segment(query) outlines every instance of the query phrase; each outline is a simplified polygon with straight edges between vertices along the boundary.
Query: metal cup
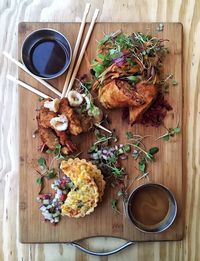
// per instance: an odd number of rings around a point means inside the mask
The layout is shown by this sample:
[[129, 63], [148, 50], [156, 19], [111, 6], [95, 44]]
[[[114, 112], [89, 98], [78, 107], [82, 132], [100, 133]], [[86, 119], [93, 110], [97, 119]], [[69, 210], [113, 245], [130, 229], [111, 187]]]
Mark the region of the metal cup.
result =
[[[143, 185], [142, 185], [133, 190], [128, 199], [126, 207], [126, 211], [128, 216], [137, 229], [143, 232], [148, 233], [159, 233], [164, 231], [170, 227], [174, 221], [176, 217], [177, 213], [177, 204], [173, 194], [172, 193], [169, 189], [164, 186], [160, 184], [152, 183], [148, 183]], [[152, 225], [146, 225], [144, 224], [139, 220], [134, 217], [134, 214], [131, 208], [132, 208], [132, 204], [135, 196], [137, 192], [143, 193], [142, 192], [142, 190], [146, 188], [156, 188], [160, 190], [166, 194], [168, 201], [168, 209], [167, 213], [163, 219], [157, 223]]]
[[[68, 68], [71, 62], [72, 55], [72, 51], [71, 46], [68, 40], [64, 35], [57, 31], [53, 29], [47, 28], [43, 28], [38, 30], [37, 30], [30, 33], [25, 39], [22, 45], [21, 50], [22, 61], [26, 68], [33, 74], [43, 79], [52, 79], [57, 77], [63, 74]], [[57, 71], [57, 72], [49, 74], [44, 74], [34, 67], [32, 59], [32, 54], [34, 49], [40, 44], [47, 41], [49, 41], [54, 42], [59, 44], [66, 56], [66, 60], [65, 63], [62, 68]], [[54, 47], [51, 51], [51, 53], [58, 57], [58, 55], [54, 49]], [[50, 62], [55, 64], [49, 67], [57, 66], [55, 60]], [[51, 59], [48, 56], [49, 60]]]

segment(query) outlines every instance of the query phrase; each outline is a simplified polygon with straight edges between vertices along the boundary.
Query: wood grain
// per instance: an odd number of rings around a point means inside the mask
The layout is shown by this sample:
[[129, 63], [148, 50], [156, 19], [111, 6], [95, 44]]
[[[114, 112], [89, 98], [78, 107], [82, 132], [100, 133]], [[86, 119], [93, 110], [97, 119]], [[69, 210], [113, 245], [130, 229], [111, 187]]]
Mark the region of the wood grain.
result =
[[[134, 246], [114, 256], [103, 258], [90, 257], [69, 246], [63, 244], [23, 245], [19, 243], [18, 227], [19, 223], [17, 218], [18, 210], [18, 192], [17, 188], [18, 180], [18, 134], [17, 128], [18, 124], [17, 113], [18, 95], [17, 86], [6, 81], [5, 75], [9, 72], [17, 76], [17, 68], [0, 55], [0, 61], [1, 68], [0, 75], [1, 82], [0, 95], [1, 112], [0, 117], [0, 207], [0, 260], [46, 260], [50, 261], [73, 260], [141, 260], [147, 261], [152, 260], [181, 260], [199, 260], [200, 228], [199, 216], [200, 194], [200, 134], [200, 96], [199, 89], [200, 81], [199, 74], [200, 68], [199, 29], [200, 5], [200, 0], [154, 0], [150, 1], [144, 0], [140, 1], [116, 0], [105, 1], [101, 0], [92, 0], [92, 11], [97, 7], [102, 10], [98, 21], [115, 22], [161, 22], [181, 22], [183, 26], [184, 37], [183, 54], [184, 52], [183, 72], [184, 102], [185, 106], [184, 117], [184, 123], [186, 127], [184, 134], [184, 168], [188, 174], [185, 182], [185, 204], [186, 208], [185, 215], [185, 237], [183, 241], [170, 242], [142, 243]], [[71, 1], [57, 0], [9, 0], [0, 2], [0, 16], [1, 30], [0, 53], [4, 50], [9, 51], [17, 58], [17, 26], [19, 21], [35, 21], [58, 22], [76, 21], [80, 22], [86, 1], [75, 0]], [[92, 248], [101, 250], [119, 245], [123, 241], [114, 239], [108, 243], [107, 239], [88, 240], [84, 243]]]
[[[172, 140], [168, 142], [159, 141], [155, 142], [155, 138], [163, 134], [164, 128], [145, 127], [141, 125], [134, 125], [132, 128], [127, 122], [122, 119], [122, 110], [111, 110], [107, 112], [112, 123], [110, 128], [116, 130], [116, 134], [119, 138], [119, 143], [126, 144], [125, 134], [127, 130], [140, 135], [150, 135], [151, 139], [146, 139], [145, 143], [147, 147], [158, 146], [160, 150], [155, 163], [151, 164], [150, 169], [149, 179], [142, 179], [133, 183], [131, 190], [146, 182], [153, 182], [160, 183], [166, 186], [174, 193], [178, 206], [178, 212], [176, 220], [172, 227], [164, 232], [159, 234], [146, 234], [139, 231], [134, 227], [127, 217], [114, 213], [110, 206], [112, 198], [115, 198], [119, 189], [110, 189], [107, 186], [103, 201], [95, 210], [92, 214], [86, 217], [78, 219], [62, 218], [61, 222], [55, 227], [50, 224], [43, 224], [36, 200], [38, 193], [38, 186], [35, 181], [34, 169], [37, 164], [37, 159], [43, 155], [37, 149], [40, 143], [39, 137], [33, 140], [32, 136], [37, 127], [35, 108], [39, 108], [38, 96], [29, 92], [24, 89], [19, 89], [20, 102], [19, 106], [20, 124], [20, 182], [19, 186], [20, 194], [19, 203], [20, 221], [20, 242], [27, 243], [68, 242], [85, 238], [97, 236], [110, 236], [137, 241], [180, 240], [183, 236], [183, 194], [182, 181], [183, 177], [182, 166], [182, 134], [178, 135]], [[164, 65], [164, 74], [168, 75], [172, 72], [178, 83], [178, 87], [172, 87], [168, 99], [174, 110], [168, 113], [164, 123], [169, 127], [176, 126], [178, 121], [182, 127], [182, 113], [183, 109], [182, 98], [182, 27], [181, 23], [165, 23], [163, 32], [157, 32], [158, 23], [96, 23], [92, 36], [86, 50], [87, 58], [90, 62], [95, 57], [96, 51], [96, 40], [101, 39], [104, 33], [114, 32], [120, 29], [124, 32], [130, 33], [139, 31], [170, 40], [166, 45], [170, 48], [170, 53], [166, 58]], [[73, 49], [78, 33], [79, 27], [79, 23], [20, 23], [19, 28], [19, 59], [21, 55], [21, 45], [28, 34], [33, 31], [42, 28], [52, 28], [61, 32], [68, 37]], [[78, 148], [82, 152], [81, 157], [88, 159], [88, 151], [95, 139], [92, 131], [74, 138]], [[139, 174], [136, 170], [137, 164], [130, 156], [123, 164], [127, 171], [130, 182]], [[22, 69], [19, 73], [20, 80], [27, 82], [32, 86], [36, 86], [35, 80], [27, 75]], [[61, 91], [64, 84], [64, 79], [65, 75], [56, 79], [52, 83]], [[86, 58], [82, 63], [78, 75], [80, 76], [88, 73], [88, 68]], [[48, 96], [53, 94], [41, 85], [37, 83], [37, 89], [43, 90]], [[173, 39], [176, 34], [176, 41]], [[46, 190], [51, 192], [50, 188]], [[87, 32], [88, 24], [85, 31]]]

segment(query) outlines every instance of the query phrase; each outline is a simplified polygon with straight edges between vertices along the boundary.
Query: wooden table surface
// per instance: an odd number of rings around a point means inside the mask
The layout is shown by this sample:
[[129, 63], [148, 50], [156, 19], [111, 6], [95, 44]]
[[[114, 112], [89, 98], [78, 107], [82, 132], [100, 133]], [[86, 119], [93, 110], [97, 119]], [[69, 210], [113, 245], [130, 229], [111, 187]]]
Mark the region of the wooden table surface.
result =
[[[101, 10], [99, 21], [144, 22], [166, 22], [182, 22], [184, 35], [183, 41], [184, 45], [183, 73], [185, 110], [184, 115], [185, 127], [184, 136], [185, 162], [184, 167], [188, 171], [185, 180], [186, 193], [185, 210], [185, 239], [179, 242], [143, 243], [133, 246], [114, 256], [99, 258], [85, 255], [73, 247], [62, 244], [28, 245], [20, 244], [18, 238], [18, 182], [19, 178], [18, 171], [18, 123], [18, 91], [16, 85], [6, 80], [7, 72], [17, 77], [17, 68], [1, 56], [3, 50], [11, 52], [13, 56], [17, 58], [17, 26], [19, 22], [26, 21], [69, 22], [80, 21], [86, 1], [82, 0], [0, 0], [0, 83], [0, 107], [1, 111], [0, 118], [0, 238], [0, 261], [33, 260], [40, 261], [45, 260], [49, 261], [74, 260], [146, 260], [176, 260], [200, 260], [200, 169], [200, 73], [200, 47], [199, 43], [200, 35], [200, 0], [150, 0], [103, 0], [92, 0], [92, 6], [89, 20], [96, 6]], [[87, 240], [84, 244], [92, 248], [99, 249], [115, 247], [124, 241], [115, 239], [110, 240], [104, 239]]]

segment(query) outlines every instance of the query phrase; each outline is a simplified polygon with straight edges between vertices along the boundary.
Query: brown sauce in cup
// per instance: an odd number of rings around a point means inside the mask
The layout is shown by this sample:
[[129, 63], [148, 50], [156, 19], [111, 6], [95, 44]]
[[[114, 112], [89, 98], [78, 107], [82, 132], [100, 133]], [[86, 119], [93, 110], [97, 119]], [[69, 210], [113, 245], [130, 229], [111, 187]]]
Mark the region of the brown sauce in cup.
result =
[[132, 198], [130, 208], [130, 214], [135, 221], [147, 226], [150, 226], [155, 225], [164, 220], [168, 212], [169, 208], [169, 202], [167, 193], [165, 191], [158, 188], [157, 187], [149, 186], [150, 187], [145, 187], [137, 191], [136, 192]]

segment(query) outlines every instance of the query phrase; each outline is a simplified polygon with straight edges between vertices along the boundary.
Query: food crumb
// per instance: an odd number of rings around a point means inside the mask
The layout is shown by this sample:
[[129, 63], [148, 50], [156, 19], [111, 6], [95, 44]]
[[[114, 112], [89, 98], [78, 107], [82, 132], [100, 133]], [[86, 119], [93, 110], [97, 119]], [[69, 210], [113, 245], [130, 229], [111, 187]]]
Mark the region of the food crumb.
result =
[[161, 23], [157, 26], [156, 30], [159, 32], [163, 31], [164, 29], [164, 25], [165, 24]]

